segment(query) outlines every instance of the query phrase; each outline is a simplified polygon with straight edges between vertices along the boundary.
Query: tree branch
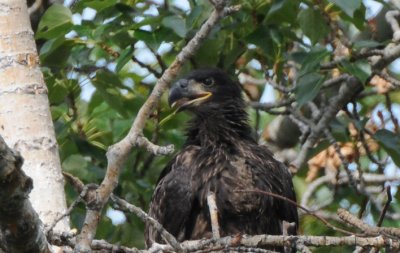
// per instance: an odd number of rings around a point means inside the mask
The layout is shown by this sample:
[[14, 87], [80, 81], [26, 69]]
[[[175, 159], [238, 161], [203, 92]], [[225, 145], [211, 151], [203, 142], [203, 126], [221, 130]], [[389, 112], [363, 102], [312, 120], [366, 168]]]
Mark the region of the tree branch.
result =
[[[207, 239], [181, 242], [182, 249], [186, 252], [220, 252], [224, 250], [232, 250], [243, 249], [243, 252], [249, 252], [246, 250], [251, 249], [251, 252], [266, 252], [271, 253], [271, 251], [266, 251], [262, 249], [263, 247], [278, 246], [282, 247], [288, 244], [302, 244], [306, 246], [323, 247], [323, 246], [338, 247], [348, 246], [359, 247], [384, 247], [392, 250], [396, 253], [400, 248], [400, 242], [396, 239], [385, 238], [384, 236], [369, 237], [347, 236], [310, 236], [300, 235], [296, 236], [276, 235], [257, 235], [253, 236], [245, 235], [236, 235], [213, 239]], [[130, 248], [111, 244], [101, 240], [93, 240], [91, 245], [94, 250], [99, 250], [103, 253], [109, 252], [111, 253], [117, 251], [123, 253], [142, 253], [165, 252], [175, 252], [173, 248], [169, 245], [165, 245], [157, 244], [157, 248], [146, 250], [140, 250], [136, 248]], [[62, 236], [63, 240], [67, 240], [69, 245], [75, 245], [75, 240], [70, 236]], [[61, 240], [58, 238], [54, 235], [54, 240]]]
[[268, 246], [284, 246], [289, 242], [300, 242], [307, 246], [314, 246], [318, 247], [323, 246], [341, 246], [339, 247], [348, 246], [358, 246], [367, 247], [365, 246], [374, 247], [372, 246], [381, 247], [387, 247], [391, 249], [400, 249], [400, 242], [397, 240], [388, 239], [381, 236], [375, 237], [368, 237], [346, 236], [342, 237], [324, 236], [292, 236], [270, 235], [257, 235], [255, 236], [243, 236], [239, 238], [236, 236], [230, 236], [217, 239], [212, 239], [196, 241], [187, 241], [182, 243], [182, 247], [188, 251], [193, 251], [202, 249], [202, 248], [214, 246], [227, 247], [234, 245], [240, 245], [257, 248]]
[[391, 26], [393, 33], [393, 41], [398, 42], [400, 39], [400, 27], [396, 17], [400, 16], [400, 11], [396, 10], [390, 10], [392, 11], [388, 11], [385, 16], [386, 20]]
[[365, 223], [364, 222], [348, 212], [347, 210], [340, 208], [337, 212], [340, 218], [346, 222], [347, 223], [358, 228], [363, 231], [366, 235], [376, 236], [379, 235], [383, 235], [396, 238], [396, 239], [400, 238], [400, 229], [398, 228], [386, 227], [373, 227]]
[[379, 219], [377, 223], [377, 227], [380, 227], [382, 224], [384, 218], [389, 207], [392, 200], [391, 189], [390, 185], [389, 187], [388, 185], [386, 188], [387, 198], [387, 200], [384, 206], [384, 207], [381, 212]]

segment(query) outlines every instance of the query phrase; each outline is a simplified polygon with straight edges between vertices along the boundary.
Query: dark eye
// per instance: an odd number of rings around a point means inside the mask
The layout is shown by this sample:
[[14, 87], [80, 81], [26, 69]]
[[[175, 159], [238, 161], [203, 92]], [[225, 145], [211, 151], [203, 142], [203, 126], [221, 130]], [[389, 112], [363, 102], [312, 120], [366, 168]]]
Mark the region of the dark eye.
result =
[[214, 79], [212, 78], [205, 78], [203, 82], [205, 86], [210, 86], [214, 85]]

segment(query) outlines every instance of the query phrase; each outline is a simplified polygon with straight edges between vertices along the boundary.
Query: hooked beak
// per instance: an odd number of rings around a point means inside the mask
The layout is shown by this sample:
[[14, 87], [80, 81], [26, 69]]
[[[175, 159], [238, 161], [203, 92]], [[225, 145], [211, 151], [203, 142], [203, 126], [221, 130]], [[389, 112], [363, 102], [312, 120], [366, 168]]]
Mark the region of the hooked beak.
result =
[[177, 111], [181, 111], [191, 106], [195, 106], [200, 104], [212, 95], [212, 93], [204, 90], [203, 86], [199, 83], [193, 80], [182, 79], [175, 83], [170, 90], [169, 95], [169, 104], [172, 109]]

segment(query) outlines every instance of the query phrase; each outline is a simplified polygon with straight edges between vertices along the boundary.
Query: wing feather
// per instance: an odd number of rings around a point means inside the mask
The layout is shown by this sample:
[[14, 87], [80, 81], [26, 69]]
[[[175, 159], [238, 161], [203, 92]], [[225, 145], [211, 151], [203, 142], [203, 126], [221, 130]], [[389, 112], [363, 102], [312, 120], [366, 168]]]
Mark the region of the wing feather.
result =
[[[179, 240], [183, 240], [185, 233], [186, 224], [190, 215], [193, 196], [191, 185], [191, 174], [188, 161], [193, 153], [189, 150], [183, 150], [174, 157], [163, 171], [161, 175], [153, 195], [150, 205], [149, 215], [154, 218], [163, 225], [164, 228]], [[161, 243], [163, 242], [161, 236], [151, 225], [146, 223], [145, 234], [145, 238], [147, 247], [150, 247], [154, 242]]]
[[[271, 192], [287, 198], [295, 202], [296, 202], [296, 197], [292, 181], [292, 177], [289, 171], [285, 165], [279, 161], [275, 160], [267, 148], [263, 146], [259, 146], [252, 152], [256, 157], [251, 159], [251, 163], [249, 166], [253, 167], [254, 179], [256, 182], [256, 186], [261, 190]], [[277, 217], [282, 221], [286, 221], [290, 223], [295, 222], [297, 230], [298, 224], [298, 215], [296, 206], [284, 200], [271, 197], [267, 197], [264, 205], [271, 208], [271, 203]]]

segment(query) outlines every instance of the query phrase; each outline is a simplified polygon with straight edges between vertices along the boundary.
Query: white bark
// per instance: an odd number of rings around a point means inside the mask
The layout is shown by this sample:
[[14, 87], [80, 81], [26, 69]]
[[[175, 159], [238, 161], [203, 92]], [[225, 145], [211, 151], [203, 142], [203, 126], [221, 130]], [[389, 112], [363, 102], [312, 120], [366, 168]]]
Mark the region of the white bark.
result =
[[[27, 10], [26, 0], [0, 0], [0, 133], [11, 148], [20, 152], [25, 161], [23, 167], [24, 172], [33, 179], [34, 188], [30, 196], [31, 201], [40, 218], [44, 224], [50, 224], [57, 216], [66, 211], [66, 205], [64, 189], [64, 181], [62, 176], [57, 143], [50, 112], [46, 86], [39, 65], [39, 61]], [[67, 217], [57, 225], [56, 231], [69, 231], [69, 222]]]

